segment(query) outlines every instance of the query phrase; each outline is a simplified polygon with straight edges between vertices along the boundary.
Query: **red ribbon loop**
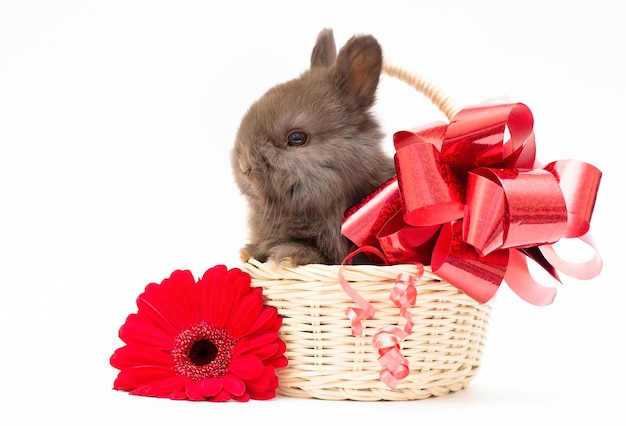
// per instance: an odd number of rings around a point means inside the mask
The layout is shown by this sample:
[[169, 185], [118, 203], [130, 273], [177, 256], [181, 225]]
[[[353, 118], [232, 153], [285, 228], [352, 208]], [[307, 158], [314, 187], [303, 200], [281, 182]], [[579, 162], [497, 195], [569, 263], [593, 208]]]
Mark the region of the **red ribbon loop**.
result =
[[554, 175], [558, 182], [563, 194], [568, 213], [567, 228], [564, 234], [564, 238], [575, 238], [580, 237], [587, 233], [590, 227], [590, 222], [595, 204], [597, 192], [601, 178], [601, 172], [595, 167], [582, 161], [572, 160], [559, 160], [548, 164], [544, 169], [548, 171]]
[[464, 221], [464, 240], [473, 246], [482, 254], [487, 254], [501, 248], [512, 248], [554, 243], [563, 236], [567, 227], [567, 212], [564, 198], [556, 179], [550, 172], [543, 170], [520, 171], [515, 169], [500, 169], [480, 168], [469, 173], [467, 198]]
[[[452, 119], [446, 131], [442, 145], [441, 151], [444, 161], [456, 170], [467, 171], [480, 167], [531, 168], [534, 162], [534, 148], [533, 119], [532, 113], [526, 105], [519, 103], [499, 103], [495, 100], [463, 109]], [[509, 139], [504, 140], [508, 129]]]
[[414, 143], [398, 150], [395, 157], [396, 169], [403, 170], [403, 174], [398, 174], [398, 181], [403, 202], [404, 212], [404, 220], [409, 224], [417, 226], [427, 226], [439, 224], [460, 218], [463, 214], [464, 187], [461, 181], [455, 174], [453, 169], [441, 159], [439, 152], [433, 144], [427, 143]]
[[342, 233], [360, 247], [367, 245], [380, 249], [387, 263], [421, 263], [432, 266], [433, 271], [481, 303], [491, 300], [503, 279], [525, 300], [538, 305], [549, 303], [554, 298], [553, 289], [546, 295], [546, 290], [530, 276], [525, 263], [531, 258], [558, 280], [557, 269], [576, 278], [589, 279], [600, 273], [601, 263], [598, 256], [581, 266], [573, 266], [557, 256], [550, 246], [563, 238], [582, 238], [588, 231], [602, 172], [593, 166], [577, 160], [558, 160], [542, 168], [536, 168], [533, 117], [528, 107], [520, 103], [500, 103], [493, 101], [461, 110], [448, 124], [436, 123], [407, 131], [400, 131], [394, 135], [396, 175], [347, 212], [342, 228]]

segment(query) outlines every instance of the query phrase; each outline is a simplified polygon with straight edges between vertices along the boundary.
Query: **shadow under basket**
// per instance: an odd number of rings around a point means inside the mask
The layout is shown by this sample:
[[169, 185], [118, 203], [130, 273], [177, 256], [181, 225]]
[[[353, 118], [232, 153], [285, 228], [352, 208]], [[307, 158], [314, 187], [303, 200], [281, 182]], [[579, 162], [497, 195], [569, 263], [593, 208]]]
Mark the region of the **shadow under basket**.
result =
[[[276, 370], [279, 381], [278, 393], [286, 396], [335, 400], [414, 400], [443, 395], [465, 388], [474, 377], [479, 369], [491, 307], [487, 304], [480, 304], [426, 268], [422, 277], [415, 281], [418, 301], [410, 310], [414, 324], [411, 335], [399, 341], [401, 353], [408, 360], [410, 372], [393, 390], [380, 380], [381, 365], [371, 340], [378, 330], [389, 325], [403, 327], [406, 321], [389, 296], [399, 274], [406, 273], [416, 276], [418, 271], [416, 265], [371, 266], [307, 265], [289, 268], [249, 259], [241, 268], [252, 276], [252, 287], [262, 287], [266, 304], [276, 307], [283, 320], [280, 335], [286, 345], [287, 367]], [[357, 306], [344, 291], [338, 279], [340, 268], [345, 279], [358, 294], [374, 306], [376, 313], [373, 319], [362, 320], [363, 335], [352, 336], [350, 319], [345, 315], [348, 308]]]

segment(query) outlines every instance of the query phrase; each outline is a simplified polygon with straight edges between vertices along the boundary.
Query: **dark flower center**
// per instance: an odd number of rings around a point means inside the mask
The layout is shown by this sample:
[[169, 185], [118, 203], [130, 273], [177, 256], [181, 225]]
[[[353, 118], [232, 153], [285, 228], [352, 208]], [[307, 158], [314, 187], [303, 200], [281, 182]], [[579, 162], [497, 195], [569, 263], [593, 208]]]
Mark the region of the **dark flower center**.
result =
[[211, 324], [200, 322], [184, 330], [176, 337], [172, 354], [174, 363], [173, 367], [178, 374], [189, 377], [194, 380], [199, 380], [209, 377], [220, 377], [225, 374], [233, 356], [236, 341], [225, 329], [218, 329]]
[[213, 361], [216, 357], [218, 353], [218, 348], [212, 341], [205, 339], [194, 342], [189, 352], [189, 359], [196, 365], [200, 366], [208, 364]]

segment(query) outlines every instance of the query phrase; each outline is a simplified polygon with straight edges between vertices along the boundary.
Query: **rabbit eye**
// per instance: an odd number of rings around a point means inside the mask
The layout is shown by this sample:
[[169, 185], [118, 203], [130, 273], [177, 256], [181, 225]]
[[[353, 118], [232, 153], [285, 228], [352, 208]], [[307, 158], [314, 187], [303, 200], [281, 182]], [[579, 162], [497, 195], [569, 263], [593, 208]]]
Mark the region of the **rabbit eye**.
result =
[[287, 144], [290, 146], [298, 147], [302, 146], [306, 144], [308, 139], [308, 135], [305, 132], [297, 130], [298, 131], [293, 131], [288, 135], [287, 140]]

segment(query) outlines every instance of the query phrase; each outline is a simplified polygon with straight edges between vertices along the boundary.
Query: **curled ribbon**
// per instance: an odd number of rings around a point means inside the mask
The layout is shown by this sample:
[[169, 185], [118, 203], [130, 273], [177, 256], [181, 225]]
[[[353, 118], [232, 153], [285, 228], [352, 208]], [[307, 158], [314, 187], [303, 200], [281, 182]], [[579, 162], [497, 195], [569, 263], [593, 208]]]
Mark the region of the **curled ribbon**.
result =
[[403, 330], [396, 326], [389, 326], [381, 328], [374, 336], [372, 340], [372, 346], [378, 352], [379, 356], [378, 360], [382, 367], [379, 379], [392, 389], [396, 389], [400, 380], [408, 376], [409, 372], [409, 362], [402, 354], [400, 349], [399, 340], [407, 337], [411, 334], [413, 326], [412, 315], [408, 309], [414, 305], [416, 301], [417, 291], [415, 286], [414, 277], [409, 274], [403, 273], [398, 275], [394, 286], [391, 291], [390, 298], [395, 305], [400, 308], [400, 313], [406, 320]]
[[[403, 329], [396, 326], [385, 326], [378, 330], [372, 338], [372, 347], [379, 356], [378, 360], [381, 365], [380, 380], [395, 390], [400, 380], [408, 376], [409, 372], [409, 361], [401, 354], [399, 340], [406, 338], [411, 334], [413, 326], [412, 316], [409, 310], [416, 302], [417, 292], [414, 275], [401, 272], [397, 277], [389, 296], [394, 305], [400, 308], [400, 312], [406, 321]], [[348, 307], [346, 314], [351, 321], [351, 330], [353, 335], [362, 335], [362, 320], [373, 318], [376, 311], [374, 307], [364, 299], [352, 288], [344, 277], [340, 267], [339, 274], [339, 280], [343, 289], [361, 308]], [[369, 252], [378, 256], [382, 256], [381, 252], [371, 247], [365, 247], [351, 253], [344, 261], [342, 266], [358, 253]], [[418, 271], [418, 278], [424, 272], [422, 267]]]
[[380, 329], [374, 336], [372, 340], [372, 345], [379, 355], [378, 361], [382, 366], [380, 374], [380, 380], [392, 389], [396, 389], [400, 380], [407, 377], [410, 371], [408, 361], [401, 353], [398, 339], [403, 339], [409, 335], [397, 327], [393, 326], [388, 326]]
[[598, 275], [603, 265], [599, 255], [580, 265], [572, 264], [559, 257], [551, 246], [562, 238], [577, 238], [593, 247], [588, 231], [602, 172], [592, 165], [576, 160], [559, 160], [542, 167], [537, 165], [532, 113], [526, 105], [519, 103], [498, 103], [492, 101], [461, 110], [448, 124], [436, 123], [407, 131], [400, 131], [394, 135], [396, 175], [346, 212], [341, 232], [359, 247], [373, 247], [382, 252], [385, 263], [421, 263], [432, 266], [433, 271], [481, 303], [490, 301], [503, 280], [523, 299], [535, 305], [551, 304], [556, 294], [556, 287], [543, 285], [534, 280], [528, 270], [528, 259], [533, 260], [560, 283], [559, 271], [579, 279], [588, 279]]

